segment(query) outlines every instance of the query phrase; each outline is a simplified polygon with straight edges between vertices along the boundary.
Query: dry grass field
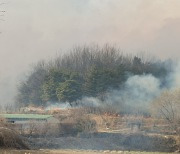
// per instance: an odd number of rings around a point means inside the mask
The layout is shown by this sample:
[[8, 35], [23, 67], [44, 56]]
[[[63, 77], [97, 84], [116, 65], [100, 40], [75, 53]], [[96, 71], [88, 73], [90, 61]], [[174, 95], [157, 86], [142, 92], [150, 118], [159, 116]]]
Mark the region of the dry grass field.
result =
[[[177, 150], [179, 146], [178, 137], [175, 136], [172, 131], [168, 130], [164, 122], [149, 117], [121, 115], [112, 113], [92, 113], [90, 110], [90, 113], [81, 109], [75, 109], [71, 110], [67, 110], [65, 115], [63, 112], [57, 113], [54, 115], [60, 122], [58, 126], [58, 131], [53, 127], [49, 126], [44, 134], [35, 131], [31, 134], [16, 133], [17, 130], [11, 130], [8, 126], [0, 128], [0, 147], [8, 150], [4, 150], [0, 149], [0, 154], [58, 154], [87, 154], [110, 153], [133, 154], [137, 154], [141, 153], [148, 154], [154, 153], [155, 154], [159, 154], [165, 152], [173, 152]], [[10, 150], [11, 149], [20, 149], [18, 150]], [[32, 149], [30, 150], [24, 150], [22, 149]], [[47, 149], [45, 150], [39, 150], [41, 149]], [[45, 129], [47, 126], [45, 124]]]

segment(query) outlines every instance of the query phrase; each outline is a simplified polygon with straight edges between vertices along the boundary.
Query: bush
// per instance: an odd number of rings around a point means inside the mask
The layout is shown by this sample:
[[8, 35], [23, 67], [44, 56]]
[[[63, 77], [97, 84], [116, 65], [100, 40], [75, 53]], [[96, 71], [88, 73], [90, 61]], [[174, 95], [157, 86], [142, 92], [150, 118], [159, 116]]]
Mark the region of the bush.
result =
[[77, 119], [76, 123], [76, 127], [78, 131], [79, 132], [95, 132], [96, 130], [96, 121], [91, 119], [88, 117], [83, 117], [85, 118], [81, 118]]
[[60, 134], [63, 135], [67, 134], [72, 135], [76, 135], [80, 132], [95, 132], [96, 130], [96, 121], [90, 118], [91, 117], [87, 114], [83, 112], [85, 111], [81, 109], [73, 109], [75, 110], [71, 110], [71, 114], [66, 117], [66, 118], [61, 121], [59, 129], [60, 129]]
[[2, 127], [0, 127], [0, 149], [5, 148], [20, 149], [29, 149], [28, 146], [27, 146], [16, 132], [10, 129]]

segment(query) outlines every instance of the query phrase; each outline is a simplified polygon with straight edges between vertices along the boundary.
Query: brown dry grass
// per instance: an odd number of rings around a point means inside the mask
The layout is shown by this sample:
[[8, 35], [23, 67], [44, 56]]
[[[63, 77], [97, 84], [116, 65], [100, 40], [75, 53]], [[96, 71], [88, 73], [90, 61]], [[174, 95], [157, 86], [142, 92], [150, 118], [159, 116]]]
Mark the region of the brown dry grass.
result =
[[78, 119], [82, 119], [82, 117], [89, 117], [86, 119], [88, 119], [92, 120], [96, 122], [96, 128], [98, 132], [115, 131], [120, 130], [118, 131], [123, 131], [126, 129], [130, 130], [128, 123], [131, 122], [141, 121], [142, 125], [141, 126], [141, 131], [150, 132], [154, 131], [156, 133], [164, 133], [164, 134], [168, 132], [170, 133], [170, 130], [167, 130], [167, 126], [163, 119], [156, 119], [152, 117], [137, 116], [133, 115], [134, 116], [126, 115], [120, 115], [115, 112], [106, 112], [103, 110], [99, 110], [91, 108], [78, 108], [74, 109], [70, 109], [64, 110], [61, 112], [55, 114], [55, 118], [56, 117], [62, 122], [66, 122], [74, 124], [74, 122]]
[[82, 110], [71, 110], [71, 111], [68, 116], [62, 118], [62, 114], [61, 117], [59, 114], [60, 128], [60, 132], [63, 134], [71, 134], [72, 132], [72, 134], [76, 133], [74, 134], [81, 132], [96, 132], [96, 121], [92, 119], [89, 115], [82, 112]]
[[4, 127], [0, 127], [0, 149], [10, 149], [8, 148], [13, 149], [29, 149], [27, 145], [26, 144], [25, 145], [23, 141], [18, 134], [14, 131], [10, 129]]

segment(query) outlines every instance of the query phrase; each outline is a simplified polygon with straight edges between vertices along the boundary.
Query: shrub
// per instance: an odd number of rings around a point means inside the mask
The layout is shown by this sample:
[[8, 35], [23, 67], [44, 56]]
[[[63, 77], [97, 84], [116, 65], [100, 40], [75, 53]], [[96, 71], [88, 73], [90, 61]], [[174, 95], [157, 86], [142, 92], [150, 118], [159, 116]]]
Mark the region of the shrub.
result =
[[2, 148], [6, 148], [21, 149], [29, 149], [27, 145], [26, 145], [18, 134], [14, 131], [10, 129], [2, 127], [0, 127], [0, 149]]
[[64, 134], [74, 135], [78, 134], [80, 132], [95, 132], [96, 130], [96, 121], [90, 118], [91, 117], [87, 114], [83, 112], [85, 111], [81, 109], [73, 109], [75, 110], [71, 110], [70, 115], [69, 115], [64, 119], [60, 122], [60, 128], [59, 126], [60, 132], [60, 134], [66, 135]]
[[85, 117], [77, 119], [76, 123], [76, 127], [79, 133], [80, 132], [95, 132], [96, 130], [96, 121], [91, 119], [87, 116], [88, 117]]

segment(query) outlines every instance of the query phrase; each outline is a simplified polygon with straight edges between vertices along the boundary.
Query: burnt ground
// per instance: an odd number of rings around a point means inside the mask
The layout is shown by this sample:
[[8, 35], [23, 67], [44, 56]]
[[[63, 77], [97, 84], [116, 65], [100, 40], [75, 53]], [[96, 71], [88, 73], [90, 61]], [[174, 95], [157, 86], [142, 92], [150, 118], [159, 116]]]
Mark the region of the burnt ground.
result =
[[164, 152], [173, 152], [177, 150], [178, 148], [175, 139], [171, 137], [162, 136], [158, 135], [147, 135], [140, 133], [125, 134], [117, 133], [81, 133], [76, 136], [56, 137], [58, 138], [52, 137], [29, 137], [28, 140], [28, 144], [31, 149], [67, 149], [88, 150], [124, 150], [145, 151], [150, 151], [155, 152], [153, 151]]

